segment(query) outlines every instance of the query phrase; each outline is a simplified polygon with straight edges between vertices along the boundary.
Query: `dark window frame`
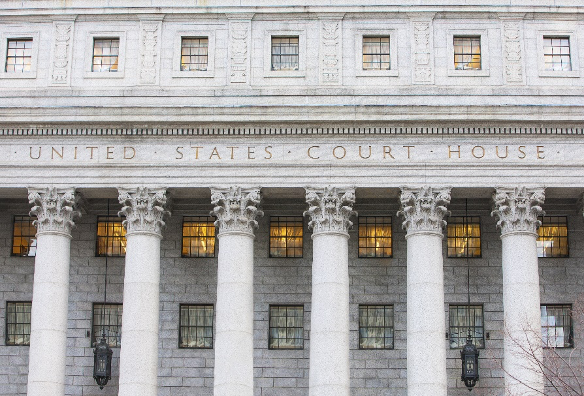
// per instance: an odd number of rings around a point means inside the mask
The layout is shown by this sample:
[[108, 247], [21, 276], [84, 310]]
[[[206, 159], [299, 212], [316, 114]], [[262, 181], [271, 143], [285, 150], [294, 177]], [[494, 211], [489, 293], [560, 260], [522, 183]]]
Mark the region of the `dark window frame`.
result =
[[[300, 37], [297, 35], [272, 35], [270, 42], [270, 71], [298, 71], [300, 68]], [[295, 47], [297, 52], [282, 53], [282, 48], [294, 48]], [[274, 40], [281, 40], [283, 39], [288, 39], [288, 43], [274, 43]], [[282, 62], [282, 56], [286, 56], [290, 57], [290, 62]], [[290, 42], [290, 39], [295, 39], [296, 43]], [[275, 48], [279, 48], [278, 52], [273, 51]], [[283, 65], [290, 65], [290, 67], [283, 67]], [[274, 59], [278, 59], [277, 63]]]
[[[392, 216], [359, 216], [358, 221], [357, 240], [357, 254], [358, 258], [372, 259], [389, 258], [393, 258], [393, 220]], [[366, 235], [361, 238], [361, 227], [371, 226], [375, 227], [378, 225], [382, 226], [385, 225], [389, 226], [390, 233], [389, 237], [377, 236], [377, 229], [375, 233], [376, 235], [372, 237], [374, 242], [375, 242], [379, 239], [389, 238], [389, 247], [381, 247], [378, 249], [390, 249], [390, 255], [378, 255], [376, 246], [370, 247], [367, 242], [372, 238]], [[374, 255], [362, 255], [362, 248], [366, 251], [369, 249], [373, 249], [375, 253]], [[363, 239], [366, 246], [362, 247], [360, 246]], [[374, 222], [367, 222], [373, 218]]]
[[[32, 70], [32, 64], [34, 55], [33, 52], [34, 39], [31, 37], [12, 37], [7, 39], [6, 44], [6, 56], [4, 64], [4, 73], [29, 73], [34, 70]], [[13, 56], [9, 55], [10, 50], [13, 49], [18, 50], [18, 47], [14, 48], [10, 48], [10, 42], [17, 42], [31, 43], [29, 48], [26, 47], [22, 48], [24, 50], [22, 56], [17, 55]], [[20, 64], [15, 63], [13, 64], [9, 64], [9, 59], [23, 59], [23, 70], [8, 70], [9, 66], [15, 66]], [[25, 65], [29, 65], [29, 70], [25, 70]], [[29, 63], [24, 62], [28, 58]], [[27, 55], [27, 50], [29, 50]]]
[[[32, 310], [32, 301], [26, 301], [22, 300], [22, 301], [7, 300], [5, 304], [5, 346], [25, 347], [30, 346], [30, 333], [28, 334], [29, 338], [29, 343], [19, 343], [21, 344], [14, 343], [10, 343], [8, 339], [9, 335], [9, 330], [8, 332], [9, 325], [8, 304], [30, 304]], [[15, 323], [18, 324], [28, 324], [24, 322], [22, 323]], [[29, 321], [29, 329], [31, 323]], [[31, 315], [31, 313], [28, 314]]]
[[[391, 350], [395, 349], [395, 304], [359, 304], [358, 309], [358, 334], [359, 338], [358, 340], [359, 350]], [[367, 310], [372, 309], [378, 309], [383, 307], [384, 311], [384, 322], [383, 326], [361, 326], [362, 317], [361, 313], [363, 309]], [[369, 338], [381, 338], [379, 337], [362, 337], [362, 329], [368, 329], [370, 328], [382, 328], [384, 333], [383, 340], [383, 347], [367, 347], [363, 346], [363, 340]], [[385, 311], [389, 309], [391, 308], [392, 325], [390, 326], [385, 323]], [[386, 338], [385, 334], [388, 329], [391, 329], [391, 346], [386, 343]]]
[[[547, 349], [551, 348], [555, 348], [566, 349], [574, 348], [574, 323], [572, 315], [573, 315], [573, 308], [572, 304], [540, 304], [540, 312], [543, 307], [547, 309], [551, 308], [562, 309], [568, 309], [568, 314], [563, 316], [569, 318], [569, 327], [568, 344], [567, 346], [565, 340], [563, 346], [551, 346], [547, 343], [543, 344], [544, 338], [543, 334], [542, 335], [542, 347]], [[544, 328], [557, 328], [560, 326], [542, 326], [542, 333]], [[549, 342], [549, 336], [547, 339]]]
[[[15, 257], [35, 257], [36, 255], [37, 242], [36, 237], [36, 226], [32, 223], [37, 220], [35, 217], [28, 215], [14, 215], [12, 220], [12, 239], [11, 252], [10, 256]], [[26, 217], [30, 226], [35, 228], [35, 235], [20, 235], [17, 237], [24, 238], [29, 238], [29, 246], [25, 247], [23, 245], [19, 245], [19, 248], [26, 248], [28, 254], [25, 255], [21, 254], [14, 254], [15, 242], [15, 234], [16, 228], [17, 218], [22, 218], [23, 221]], [[31, 248], [34, 248], [34, 254], [31, 255], [30, 252]]]
[[[207, 71], [209, 66], [209, 36], [181, 36], [180, 59], [179, 71], [188, 71], [192, 72]], [[195, 48], [197, 49], [202, 48], [206, 48], [206, 54], [202, 55], [198, 54], [182, 54], [185, 48], [191, 49]], [[198, 40], [199, 47], [192, 46], [184, 47], [185, 40]], [[191, 63], [190, 60], [198, 60], [202, 58], [206, 61], [203, 63]], [[183, 63], [183, 56], [187, 56], [189, 59], [189, 63]], [[201, 40], [206, 40], [206, 46], [201, 46]], [[198, 65], [204, 65], [204, 68], [192, 68]]]
[[[454, 70], [467, 70], [478, 71], [483, 70], [482, 39], [481, 35], [453, 35], [453, 54]], [[464, 43], [458, 44], [456, 40], [469, 40], [470, 49], [469, 53], [465, 52], [464, 49], [460, 52], [456, 52], [457, 45], [462, 45], [464, 48], [465, 44]], [[473, 58], [478, 55], [479, 61], [479, 67], [465, 67], [468, 65], [476, 63]], [[475, 46], [477, 39], [478, 41], [478, 46], [479, 50], [478, 54], [473, 53], [473, 51], [476, 47]], [[466, 62], [464, 60], [466, 56], [470, 56], [470, 61]], [[460, 57], [461, 61], [457, 63], [457, 57]]]
[[[96, 341], [97, 343], [101, 339], [102, 333], [95, 334], [95, 326], [105, 326], [103, 325], [97, 325], [95, 322], [95, 310], [96, 306], [102, 306], [102, 310], [104, 306], [118, 306], [122, 307], [122, 313], [119, 317], [119, 324], [114, 325], [118, 328], [119, 340], [116, 339], [116, 345], [108, 344], [112, 348], [121, 348], [121, 336], [123, 329], [123, 323], [122, 319], [123, 315], [123, 303], [111, 302], [106, 302], [104, 305], [104, 302], [93, 302], [92, 304], [91, 331], [90, 346], [94, 348]], [[106, 335], [106, 339], [117, 336]]]
[[[305, 328], [304, 326], [305, 322], [304, 317], [305, 313], [305, 309], [304, 304], [270, 304], [268, 310], [268, 350], [304, 350], [305, 338], [304, 334]], [[297, 347], [272, 347], [272, 341], [271, 330], [274, 328], [278, 329], [282, 327], [271, 327], [272, 311], [273, 308], [300, 308], [302, 311], [302, 315], [300, 316], [302, 320], [302, 345]], [[285, 329], [297, 329], [301, 327], [289, 327], [286, 325]], [[286, 310], [286, 320], [289, 316]], [[284, 340], [288, 340], [287, 336]], [[279, 341], [281, 338], [278, 338]]]
[[[448, 219], [446, 229], [447, 254], [447, 258], [452, 258], [456, 259], [459, 258], [464, 259], [469, 258], [473, 259], [478, 258], [482, 258], [482, 252], [483, 248], [482, 239], [482, 230], [481, 217], [472, 215], [466, 216], [450, 216]], [[466, 254], [464, 255], [451, 255], [449, 246], [448, 242], [452, 239], [455, 241], [458, 239], [465, 239], [463, 238], [473, 239], [478, 239], [479, 242], [479, 249], [480, 253], [477, 255], [469, 255], [469, 248], [468, 244], [465, 248]], [[467, 236], [466, 231], [464, 236], [458, 236], [450, 237], [448, 234], [448, 230], [449, 226], [455, 224], [472, 225], [478, 225], [479, 234], [478, 238], [477, 237]], [[452, 219], [463, 219], [463, 223], [457, 222], [453, 222]], [[465, 219], [471, 219], [465, 223]], [[455, 243], [455, 249], [456, 247], [456, 241]]]
[[[120, 55], [120, 51], [121, 41], [120, 37], [93, 37], [93, 44], [91, 62], [91, 72], [100, 73], [115, 73], [120, 71], [119, 67]], [[96, 55], [96, 48], [109, 48], [110, 52], [113, 48], [117, 48], [117, 54], [113, 54], [104, 55], [103, 53]], [[109, 66], [105, 69], [103, 68], [104, 62], [97, 64], [95, 62], [97, 58], [115, 59], [114, 63], [104, 64]], [[96, 43], [100, 41], [110, 41], [110, 47], [96, 47]], [[112, 44], [117, 41], [117, 47], [114, 47]], [[115, 65], [115, 69], [111, 69], [113, 65]]]
[[[215, 226], [216, 218], [212, 216], [183, 216], [183, 219], [181, 229], [181, 258], [215, 258], [217, 255], [217, 227]], [[200, 255], [200, 249], [196, 249], [198, 254], [193, 254], [193, 249], [191, 244], [188, 244], [188, 249], [191, 254], [185, 254], [184, 251], [186, 245], [186, 241], [197, 239], [198, 238], [202, 238], [210, 240], [213, 239], [213, 249], [211, 254], [205, 255]], [[189, 236], [185, 235], [186, 222], [195, 222], [206, 223], [205, 228], [214, 229], [214, 234], [211, 236]]]
[[[303, 216], [289, 215], [291, 216], [283, 215], [279, 215], [277, 216], [270, 216], [269, 232], [268, 255], [271, 258], [303, 258], [304, 250], [304, 231], [305, 225]], [[283, 237], [277, 236], [272, 237], [271, 232], [272, 226], [274, 222], [278, 224], [283, 223], [285, 224], [290, 223], [295, 223], [300, 221], [301, 225], [300, 246], [290, 248], [295, 250], [300, 249], [300, 255], [288, 255], [288, 235], [284, 238], [286, 247], [280, 248], [284, 250], [285, 254], [280, 256], [272, 254], [272, 241]], [[294, 217], [297, 221], [291, 220], [287, 220]], [[294, 228], [294, 226], [290, 226], [290, 228]], [[281, 221], [279, 219], [286, 219]], [[286, 224], [286, 230], [288, 227]], [[274, 246], [274, 251], [276, 248]]]
[[[542, 48], [544, 60], [543, 66], [545, 71], [549, 71], [553, 72], [560, 71], [572, 71], [573, 67], [571, 45], [570, 35], [544, 35], [543, 38], [543, 48]], [[565, 56], [569, 61], [566, 65], [570, 66], [566, 69], [562, 68], [558, 69], [554, 69], [554, 65], [562, 65], [566, 64], [562, 61]], [[553, 40], [567, 40], [567, 46], [561, 44], [557, 46], [552, 45], [554, 44]], [[562, 54], [562, 48], [568, 48], [567, 54]], [[560, 57], [560, 62], [554, 62], [553, 59], [555, 57]], [[551, 48], [552, 53], [546, 53], [546, 48]], [[547, 57], [552, 57], [552, 62], [546, 62]], [[556, 49], [559, 49], [560, 54], [554, 53]], [[547, 40], [550, 40], [550, 46], [546, 45]]]
[[[127, 241], [123, 224], [124, 219], [118, 216], [98, 215], [96, 222], [96, 240], [95, 257], [125, 257], [126, 253], [122, 246], [127, 246]], [[106, 227], [109, 228], [109, 223], [112, 223], [114, 228], [119, 224], [125, 235], [99, 235], [99, 231], [100, 223], [106, 223]], [[106, 254], [110, 246], [114, 251], [114, 241], [119, 238], [119, 253]], [[100, 253], [100, 240], [102, 240], [105, 239], [105, 253]], [[125, 239], [125, 243], [121, 242]]]
[[[452, 313], [453, 309], [465, 308], [469, 308], [469, 304], [462, 304], [458, 303], [456, 304], [449, 304], [448, 317], [448, 341], [450, 349], [461, 349], [466, 343], [469, 327], [475, 330], [470, 334], [473, 334], [473, 342], [478, 349], [485, 349], [486, 345], [485, 330], [485, 319], [484, 304], [474, 303], [470, 304], [470, 308], [473, 309], [480, 308], [482, 326], [478, 327], [475, 321], [476, 316], [472, 316], [473, 326], [453, 326], [452, 322]], [[462, 341], [458, 342], [459, 345], [455, 346], [452, 345], [453, 335], [453, 327], [459, 328], [463, 332], [458, 331], [455, 333], [460, 335], [455, 338]], [[482, 329], [482, 337], [474, 336], [477, 327]], [[465, 318], [468, 313], [469, 312], [465, 312]]]
[[[569, 231], [568, 216], [561, 216], [539, 216], [538, 220], [542, 222], [542, 225], [537, 229], [538, 236], [536, 241], [537, 245], [537, 253], [538, 259], [566, 258], [570, 257], [569, 240]], [[559, 235], [555, 237], [560, 240], [565, 238], [567, 253], [564, 255], [545, 255], [545, 249], [542, 245], [542, 254], [540, 257], [540, 249], [539, 244], [541, 235], [539, 231], [546, 227], [546, 224], [548, 224], [548, 227], [558, 226], [565, 225], [558, 222], [554, 223], [544, 223], [546, 218], [550, 219], [555, 218], [564, 218], [565, 220], [566, 236], [564, 237]]]
[[[196, 303], [180, 303], [179, 306], [178, 336], [178, 349], [214, 349], [215, 313], [215, 308], [214, 304]], [[210, 326], [201, 325], [189, 326], [182, 326], [182, 307], [197, 307], [210, 308], [212, 309], [211, 322], [211, 341], [210, 346], [183, 346], [181, 332], [182, 328], [186, 328], [189, 329], [193, 327], [197, 328], [200, 327], [205, 328]], [[208, 338], [207, 336], [202, 338]]]
[[[362, 70], [366, 71], [373, 70], [377, 70], [384, 71], [391, 70], [391, 35], [363, 35], [362, 38]], [[365, 52], [366, 39], [380, 39], [380, 40], [379, 43], [367, 43], [370, 44], [379, 44], [379, 53], [372, 52], [368, 53]], [[376, 56], [379, 55], [379, 61], [364, 62], [365, 56]], [[388, 53], [382, 52], [383, 44], [384, 44], [381, 39], [387, 39], [387, 43]], [[369, 66], [375, 65], [380, 67], [365, 67], [366, 62]], [[382, 61], [384, 56], [387, 56], [387, 62]], [[386, 68], [382, 67], [384, 64], [388, 64]]]

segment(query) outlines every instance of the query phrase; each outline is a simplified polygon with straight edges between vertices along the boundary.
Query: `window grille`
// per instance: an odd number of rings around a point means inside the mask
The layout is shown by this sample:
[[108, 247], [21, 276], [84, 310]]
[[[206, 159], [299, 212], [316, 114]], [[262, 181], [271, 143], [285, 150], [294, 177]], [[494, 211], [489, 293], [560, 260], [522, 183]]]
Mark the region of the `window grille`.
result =
[[182, 257], [215, 257], [215, 242], [216, 230], [213, 217], [204, 217], [191, 216], [183, 218], [182, 247]]
[[213, 348], [213, 305], [190, 305], [184, 304], [180, 306], [179, 348]]
[[454, 62], [455, 70], [481, 70], [481, 44], [480, 36], [472, 37], [453, 37], [454, 51]]
[[14, 216], [13, 229], [12, 252], [10, 253], [14, 256], [31, 257], [35, 256], [37, 243], [36, 236], [36, 226], [33, 224], [34, 218], [29, 216], [22, 215]]
[[541, 312], [542, 338], [544, 347], [556, 347], [560, 348], [569, 347], [573, 347], [572, 309], [571, 305], [541, 305]]
[[538, 257], [569, 257], [567, 216], [545, 216], [538, 219], [543, 223], [538, 230], [537, 247]]
[[361, 258], [392, 257], [392, 221], [391, 217], [365, 217], [359, 217], [358, 238], [359, 250], [357, 255]]
[[543, 40], [544, 50], [544, 69], [547, 71], [568, 71], [572, 70], [570, 48], [570, 40], [568, 36], [560, 37], [552, 37], [544, 36]]
[[94, 44], [92, 64], [92, 72], [117, 72], [118, 70], [119, 44], [120, 42], [119, 38], [110, 38], [98, 39], [94, 39]]
[[275, 71], [292, 70], [299, 70], [299, 38], [297, 37], [272, 37], [271, 42], [271, 70]]
[[122, 218], [111, 216], [98, 216], [97, 225], [97, 256], [122, 257], [126, 255], [126, 231], [122, 224]]
[[481, 236], [480, 217], [470, 216], [460, 216], [458, 217], [449, 217], [447, 227], [447, 235], [448, 257], [452, 258], [461, 257], [481, 257]]
[[301, 216], [287, 217], [280, 216], [278, 217], [271, 217], [270, 222], [270, 257], [303, 257], [303, 219]]
[[180, 71], [206, 71], [208, 63], [208, 37], [183, 37], [181, 41], [181, 60]]
[[484, 338], [484, 331], [483, 308], [481, 305], [450, 305], [449, 312], [450, 324], [449, 328], [450, 346], [452, 348], [461, 348], [465, 345], [468, 336], [469, 330], [474, 344], [477, 348], [484, 348], [485, 343]]
[[303, 306], [270, 306], [269, 315], [269, 349], [304, 349]]
[[363, 49], [363, 70], [390, 70], [390, 36], [378, 37], [370, 37], [364, 36], [362, 41]]
[[359, 349], [394, 349], [394, 309], [393, 305], [359, 305]]
[[122, 316], [123, 309], [122, 304], [116, 303], [110, 303], [106, 304], [100, 303], [93, 303], [93, 310], [92, 345], [99, 342], [102, 338], [103, 330], [105, 330], [105, 338], [110, 347], [117, 347], [121, 346]]
[[30, 345], [31, 317], [31, 312], [32, 302], [6, 302], [6, 345]]
[[27, 72], [31, 71], [32, 61], [32, 49], [33, 41], [32, 39], [21, 38], [19, 39], [8, 39], [5, 71], [9, 73]]

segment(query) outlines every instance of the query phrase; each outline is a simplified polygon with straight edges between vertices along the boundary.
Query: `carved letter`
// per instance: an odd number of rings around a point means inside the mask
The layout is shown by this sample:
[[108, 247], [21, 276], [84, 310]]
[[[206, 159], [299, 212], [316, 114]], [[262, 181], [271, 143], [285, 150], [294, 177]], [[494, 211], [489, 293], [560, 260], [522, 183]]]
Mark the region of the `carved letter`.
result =
[[273, 147], [271, 146], [266, 146], [265, 149], [266, 154], [270, 155], [266, 157], [263, 158], [267, 159], [271, 159], [272, 157], [272, 153], [267, 149], [271, 149]]
[[109, 146], [107, 147], [106, 148], [106, 159], [114, 159], [114, 158], [110, 156], [113, 156], [113, 151], [114, 147]]
[[94, 152], [94, 148], [95, 149], [99, 148], [95, 146], [87, 146], [86, 149], [90, 149], [90, 159], [93, 159]]
[[369, 147], [369, 155], [367, 157], [363, 157], [362, 152], [362, 146], [359, 146], [359, 156], [364, 159], [367, 159], [371, 157], [371, 146], [367, 146]]
[[51, 159], [54, 159], [54, 154], [55, 154], [61, 158], [62, 159], [63, 159], [64, 151], [64, 147], [61, 147], [61, 151], [60, 153], [53, 147], [52, 146]]
[[496, 146], [496, 154], [498, 157], [499, 158], [507, 158], [508, 154], [508, 146], [505, 146], [505, 156], [500, 156], [499, 153], [499, 146]]
[[391, 153], [391, 147], [389, 146], [383, 146], [383, 157], [385, 160], [386, 156], [388, 156], [392, 159], [395, 159]]
[[537, 158], [540, 159], [545, 159], [544, 152], [543, 150], [544, 146], [537, 146]]
[[41, 147], [39, 146], [38, 150], [38, 154], [36, 158], [34, 157], [33, 156], [32, 151], [33, 147], [31, 146], [29, 150], [29, 155], [31, 159], [39, 159], [41, 155]]
[[[474, 157], [479, 159], [484, 157], [485, 153], [485, 151], [483, 147], [481, 146], [474, 146], [471, 152]], [[475, 152], [475, 151], [478, 147], [479, 148], [482, 150], [480, 155], [477, 156]]]
[[255, 147], [253, 146], [249, 146], [248, 149], [248, 159], [255, 159]]
[[519, 146], [518, 151], [522, 154], [524, 155], [517, 158], [522, 159], [526, 158], [526, 153], [522, 150], [525, 149], [525, 146]]
[[458, 153], [458, 158], [460, 158], [460, 145], [456, 146], [458, 147], [458, 150], [452, 150], [450, 144], [448, 147], [448, 156], [449, 160], [451, 157], [451, 153]]
[[318, 159], [321, 157], [313, 157], [311, 154], [311, 149], [315, 148], [319, 148], [321, 146], [312, 146], [310, 147], [309, 147], [307, 152], [308, 156], [312, 159]]
[[[130, 146], [126, 146], [125, 148], [124, 146], [124, 159], [133, 159], [135, 156], [135, 150], [134, 148]], [[127, 151], [128, 149], [132, 151], [131, 156], [128, 156], [128, 152]]]
[[407, 148], [408, 157], [406, 158], [410, 159], [410, 149], [416, 147], [414, 146], [404, 146], [402, 147]]
[[237, 146], [228, 146], [227, 148], [231, 149], [231, 159], [234, 159], [234, 150], [238, 148]]
[[178, 156], [174, 158], [176, 159], [182, 159], [184, 156], [182, 152], [179, 150], [183, 148], [184, 147], [180, 147], [180, 146], [176, 148], [177, 155], [180, 155], [180, 157]]
[[[338, 159], [343, 159], [346, 155], [346, 149], [342, 146], [336, 146], [333, 150], [333, 156]], [[336, 150], [339, 149], [339, 148], [343, 150], [343, 154], [340, 157], [336, 155]]]
[[195, 159], [199, 159], [199, 149], [200, 149], [204, 148], [200, 146], [191, 146], [192, 149], [195, 149]]
[[214, 147], [212, 152], [209, 158], [210, 159], [212, 159], [215, 154], [217, 156], [220, 161], [221, 159], [221, 158], [217, 150], [217, 147]]

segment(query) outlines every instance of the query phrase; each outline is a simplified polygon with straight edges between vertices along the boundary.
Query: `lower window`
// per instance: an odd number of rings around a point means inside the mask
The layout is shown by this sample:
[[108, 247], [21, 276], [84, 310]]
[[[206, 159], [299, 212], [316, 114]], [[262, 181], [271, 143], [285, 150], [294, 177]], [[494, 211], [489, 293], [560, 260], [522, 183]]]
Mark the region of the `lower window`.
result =
[[573, 347], [573, 343], [572, 312], [571, 305], [541, 305], [541, 314], [542, 338], [544, 347], [557, 348]]
[[478, 348], [484, 348], [485, 343], [484, 338], [484, 331], [483, 308], [481, 305], [450, 305], [449, 312], [449, 322], [450, 348], [462, 348], [466, 343], [467, 338], [470, 333], [474, 345]]
[[359, 349], [394, 349], [394, 310], [393, 305], [359, 305]]
[[98, 343], [105, 334], [106, 341], [110, 347], [121, 347], [122, 315], [122, 304], [116, 303], [112, 304], [94, 303], [93, 308], [92, 344]]
[[304, 345], [303, 313], [303, 306], [270, 306], [269, 313], [269, 349], [303, 349]]
[[209, 349], [213, 347], [213, 305], [192, 305], [182, 304], [180, 310], [179, 348], [205, 348]]
[[31, 310], [32, 302], [6, 302], [6, 345], [30, 345], [31, 315]]

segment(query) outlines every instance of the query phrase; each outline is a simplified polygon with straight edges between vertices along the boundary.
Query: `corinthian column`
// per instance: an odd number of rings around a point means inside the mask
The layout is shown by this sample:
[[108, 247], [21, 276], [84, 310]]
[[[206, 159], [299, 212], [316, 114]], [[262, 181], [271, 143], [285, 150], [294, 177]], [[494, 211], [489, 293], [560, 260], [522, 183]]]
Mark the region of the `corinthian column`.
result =
[[443, 219], [447, 211], [446, 206], [450, 201], [450, 188], [435, 188], [426, 186], [419, 188], [402, 188], [400, 200], [401, 208], [398, 214], [404, 217], [403, 227], [406, 231], [407, 249], [407, 387], [409, 396], [446, 396], [447, 392], [445, 328], [444, 291], [442, 245], [443, 227], [447, 224]]
[[264, 215], [258, 208], [261, 200], [260, 188], [244, 189], [237, 187], [226, 189], [211, 189], [211, 200], [214, 207], [211, 214], [217, 217], [215, 224], [219, 228], [218, 236], [219, 242], [216, 318], [215, 366], [214, 373], [214, 396], [253, 396], [253, 254], [254, 230], [258, 225], [255, 217]]
[[313, 229], [312, 297], [311, 308], [309, 391], [309, 396], [348, 396], [350, 392], [349, 349], [349, 312], [348, 229], [353, 225], [349, 219], [351, 215], [356, 214], [352, 209], [355, 199], [354, 188], [341, 189], [330, 187], [324, 188], [306, 188], [306, 201], [309, 207], [304, 214], [310, 216], [309, 228]]
[[126, 251], [122, 317], [123, 329], [120, 356], [119, 396], [157, 396], [157, 386], [159, 307], [160, 255], [161, 230], [164, 225], [163, 217], [168, 213], [165, 209], [166, 189], [150, 189], [146, 187], [139, 187], [134, 189], [119, 189], [119, 201], [123, 206], [119, 214], [125, 216], [123, 224], [126, 229], [127, 246]]
[[69, 281], [71, 229], [74, 225], [73, 219], [80, 215], [77, 210], [77, 199], [74, 189], [60, 189], [52, 187], [41, 189], [29, 189], [29, 203], [33, 204], [30, 214], [36, 217], [37, 239], [31, 319], [31, 333], [29, 357], [29, 366], [27, 395], [32, 396], [55, 396], [64, 395], [66, 356], [67, 324]]
[[517, 187], [515, 188], [497, 188], [493, 196], [494, 208], [492, 214], [498, 218], [497, 227], [501, 229], [502, 251], [503, 291], [504, 324], [505, 328], [504, 341], [504, 365], [506, 394], [527, 396], [543, 394], [544, 387], [543, 374], [538, 365], [542, 360], [541, 337], [540, 295], [537, 251], [536, 247], [537, 229], [541, 223], [537, 217], [544, 214], [541, 205], [545, 199], [544, 188], [535, 188]]

